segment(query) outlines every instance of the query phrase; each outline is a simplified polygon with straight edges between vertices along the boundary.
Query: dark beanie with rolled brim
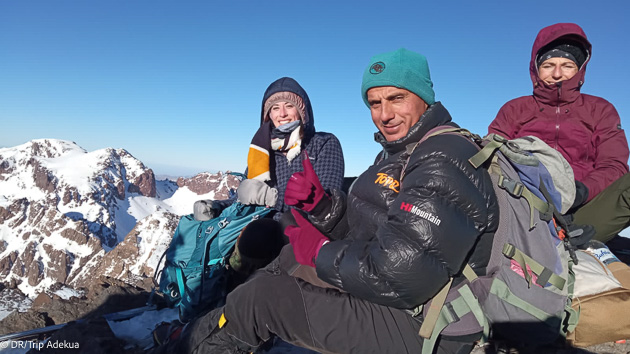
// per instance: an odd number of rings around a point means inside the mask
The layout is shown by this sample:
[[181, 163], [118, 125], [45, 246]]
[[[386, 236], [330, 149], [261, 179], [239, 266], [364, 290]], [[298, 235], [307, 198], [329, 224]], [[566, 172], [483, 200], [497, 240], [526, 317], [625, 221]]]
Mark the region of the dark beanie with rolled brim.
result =
[[545, 61], [551, 58], [560, 57], [572, 60], [580, 69], [588, 56], [587, 52], [581, 43], [567, 38], [560, 38], [545, 46], [538, 52], [537, 67], [539, 67]]
[[427, 60], [423, 55], [400, 47], [397, 51], [383, 53], [372, 57], [368, 66], [364, 72], [361, 89], [362, 98], [368, 107], [367, 92], [370, 88], [376, 87], [391, 86], [405, 89], [419, 96], [426, 104], [431, 105], [435, 103], [435, 94], [434, 92]]

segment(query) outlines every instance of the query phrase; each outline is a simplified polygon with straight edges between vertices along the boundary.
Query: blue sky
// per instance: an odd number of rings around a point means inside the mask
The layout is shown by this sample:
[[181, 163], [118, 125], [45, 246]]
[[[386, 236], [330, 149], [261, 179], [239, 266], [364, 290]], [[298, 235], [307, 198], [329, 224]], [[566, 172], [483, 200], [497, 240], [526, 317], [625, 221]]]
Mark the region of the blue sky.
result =
[[372, 55], [402, 47], [422, 53], [428, 58], [437, 97], [460, 125], [482, 135], [502, 104], [510, 99], [531, 93], [528, 66], [532, 42], [540, 28], [559, 22], [575, 22], [583, 27], [594, 47], [582, 92], [604, 97], [615, 105], [626, 128], [630, 122], [630, 73], [627, 63], [630, 58], [630, 4], [626, 0], [612, 1], [370, 1], [171, 1], [151, 0], [32, 1], [0, 0], [0, 147], [14, 146], [38, 138], [70, 139], [89, 151], [107, 147], [124, 148], [159, 174], [188, 175], [203, 171], [244, 170], [249, 143], [258, 126], [262, 93], [271, 82], [282, 76], [294, 77], [306, 90], [312, 100], [317, 131], [333, 132], [340, 140], [346, 157], [346, 175], [359, 175], [373, 160], [380, 147], [372, 141], [375, 128], [359, 94], [362, 73]]

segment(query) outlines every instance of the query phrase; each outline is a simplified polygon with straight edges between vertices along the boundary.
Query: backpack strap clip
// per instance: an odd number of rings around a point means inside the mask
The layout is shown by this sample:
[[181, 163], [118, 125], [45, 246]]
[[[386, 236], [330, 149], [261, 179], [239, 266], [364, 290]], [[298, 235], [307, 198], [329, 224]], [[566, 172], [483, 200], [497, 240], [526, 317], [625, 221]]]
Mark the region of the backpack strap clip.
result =
[[218, 223], [219, 228], [223, 229], [224, 228], [228, 225], [230, 221], [226, 218], [222, 220]]
[[516, 248], [514, 245], [507, 243], [505, 244], [504, 244], [502, 252], [507, 258], [513, 259], [516, 254]]
[[502, 175], [499, 175], [498, 186], [505, 190], [513, 196], [520, 198], [523, 194], [525, 187], [523, 183], [516, 181], [510, 179]]
[[534, 209], [539, 211], [541, 219], [547, 221], [551, 220], [553, 214], [554, 208], [553, 204], [545, 201], [534, 194], [521, 182], [512, 180], [501, 174], [498, 177], [497, 185], [501, 188], [505, 190], [511, 195], [517, 198], [524, 197], [530, 206], [530, 229], [535, 228], [534, 215]]

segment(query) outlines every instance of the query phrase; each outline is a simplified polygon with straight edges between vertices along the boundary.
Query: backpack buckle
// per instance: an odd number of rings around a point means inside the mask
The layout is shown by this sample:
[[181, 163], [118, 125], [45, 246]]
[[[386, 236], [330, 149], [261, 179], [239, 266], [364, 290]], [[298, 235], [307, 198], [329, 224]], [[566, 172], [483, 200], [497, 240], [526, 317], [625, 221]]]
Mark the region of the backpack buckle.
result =
[[219, 221], [218, 225], [220, 228], [224, 228], [229, 224], [229, 220], [227, 218], [225, 219], [224, 219], [220, 221]]
[[505, 243], [507, 244], [504, 244], [502, 252], [505, 256], [511, 259], [513, 258], [516, 253], [516, 249], [515, 246], [509, 243]]
[[499, 178], [497, 185], [512, 195], [516, 197], [521, 197], [523, 193], [523, 191], [525, 187], [521, 182], [515, 181], [501, 175]]

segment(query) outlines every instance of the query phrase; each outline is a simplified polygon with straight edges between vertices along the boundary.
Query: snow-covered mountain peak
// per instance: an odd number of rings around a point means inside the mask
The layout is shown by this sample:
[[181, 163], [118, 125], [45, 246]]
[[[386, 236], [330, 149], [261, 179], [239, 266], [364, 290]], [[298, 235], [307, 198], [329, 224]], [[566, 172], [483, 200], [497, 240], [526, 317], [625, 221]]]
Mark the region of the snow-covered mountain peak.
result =
[[[39, 139], [14, 147], [0, 149], [0, 278], [11, 288], [19, 288], [23, 293], [33, 296], [58, 283], [81, 287], [98, 272], [130, 281], [146, 277], [157, 261], [157, 256], [168, 244], [180, 215], [192, 213], [193, 202], [202, 199], [227, 199], [230, 189], [236, 188], [239, 182], [235, 176], [222, 173], [215, 174], [205, 173], [189, 178], [179, 178], [177, 183], [170, 181], [156, 181], [152, 170], [124, 149], [105, 148], [89, 152], [69, 140]], [[124, 269], [119, 269], [119, 264], [125, 264]]]
[[14, 147], [6, 148], [0, 148], [0, 154], [7, 156], [14, 154], [28, 155], [34, 157], [52, 158], [74, 153], [85, 153], [86, 151], [75, 143], [70, 141], [57, 139], [35, 139], [25, 143]]

